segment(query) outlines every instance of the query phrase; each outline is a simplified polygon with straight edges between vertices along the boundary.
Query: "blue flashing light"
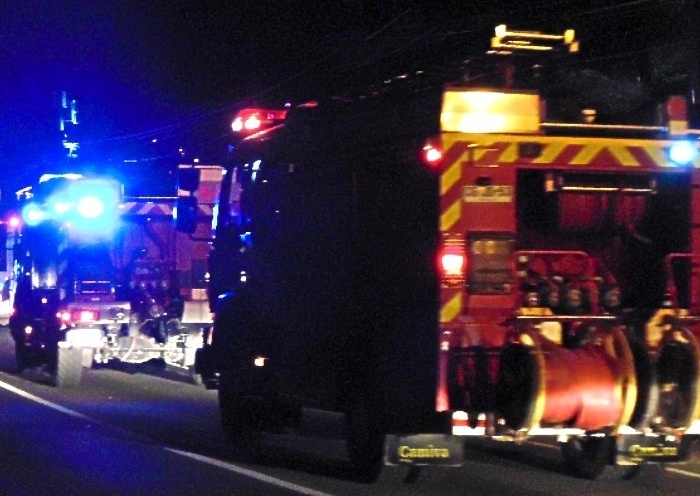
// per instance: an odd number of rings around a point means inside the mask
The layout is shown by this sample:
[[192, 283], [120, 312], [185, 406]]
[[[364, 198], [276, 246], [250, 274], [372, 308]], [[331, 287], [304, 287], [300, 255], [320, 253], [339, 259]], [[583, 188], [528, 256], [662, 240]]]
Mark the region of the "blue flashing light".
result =
[[56, 215], [57, 220], [65, 222], [72, 232], [77, 235], [89, 237], [111, 235], [116, 227], [119, 214], [118, 207], [121, 197], [121, 189], [118, 183], [108, 180], [78, 177], [71, 181], [50, 201], [54, 206], [53, 211]]
[[105, 207], [101, 199], [96, 196], [87, 196], [79, 199], [76, 205], [76, 210], [79, 215], [87, 219], [94, 219], [99, 217], [105, 213]]
[[58, 198], [51, 202], [50, 210], [54, 213], [59, 217], [69, 212], [72, 207], [71, 202], [63, 198]]
[[47, 183], [43, 196], [43, 202], [32, 202], [25, 205], [22, 210], [21, 216], [27, 226], [36, 226], [45, 221], [51, 220], [61, 223], [69, 228], [71, 232], [82, 237], [94, 238], [111, 235], [116, 230], [119, 213], [118, 206], [121, 200], [121, 185], [115, 181], [66, 174], [62, 175], [43, 175], [39, 183]]
[[25, 224], [29, 226], [35, 226], [37, 225], [46, 219], [46, 215], [44, 211], [38, 204], [34, 203], [29, 203], [22, 208], [21, 216]]
[[118, 216], [118, 206], [120, 198], [118, 187], [111, 183], [97, 180], [85, 180], [71, 184], [71, 189], [67, 193], [74, 208], [66, 214], [66, 219], [70, 224], [73, 231], [84, 234], [101, 235], [110, 235], [116, 227]]
[[696, 159], [698, 155], [698, 150], [696, 144], [691, 141], [677, 141], [671, 145], [668, 151], [668, 155], [671, 161], [677, 165], [684, 166], [691, 165]]

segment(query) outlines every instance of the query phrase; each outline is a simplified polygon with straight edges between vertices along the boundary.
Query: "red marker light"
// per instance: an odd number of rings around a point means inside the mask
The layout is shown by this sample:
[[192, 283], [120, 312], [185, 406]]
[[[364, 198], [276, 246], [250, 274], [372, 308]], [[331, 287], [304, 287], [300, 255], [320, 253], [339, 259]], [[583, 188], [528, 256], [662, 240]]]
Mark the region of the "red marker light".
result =
[[424, 145], [420, 152], [421, 161], [427, 166], [432, 169], [436, 169], [442, 164], [444, 157], [444, 152], [441, 143], [436, 140], [430, 139]]
[[445, 276], [463, 276], [464, 272], [465, 258], [464, 254], [444, 252], [441, 257], [441, 263], [443, 272]]
[[79, 309], [74, 309], [70, 311], [68, 310], [60, 311], [57, 315], [60, 320], [65, 323], [76, 322], [94, 322], [99, 320], [99, 310]]
[[254, 108], [250, 109], [243, 109], [239, 111], [232, 122], [231, 127], [234, 132], [253, 132], [277, 123], [286, 118], [286, 110], [275, 110], [257, 109]]
[[99, 312], [95, 310], [96, 311], [90, 310], [80, 310], [74, 313], [77, 321], [82, 322], [93, 322], [99, 319]]
[[466, 275], [467, 259], [465, 243], [463, 238], [456, 236], [448, 236], [443, 242], [443, 244], [438, 254], [438, 268], [443, 286], [456, 286], [464, 283]]

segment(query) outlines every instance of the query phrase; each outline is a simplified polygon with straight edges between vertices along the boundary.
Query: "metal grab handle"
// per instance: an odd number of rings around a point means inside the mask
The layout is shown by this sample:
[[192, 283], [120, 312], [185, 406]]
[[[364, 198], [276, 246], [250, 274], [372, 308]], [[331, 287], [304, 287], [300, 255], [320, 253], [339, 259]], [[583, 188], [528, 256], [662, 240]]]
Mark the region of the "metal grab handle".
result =
[[561, 186], [556, 189], [565, 192], [588, 192], [611, 193], [634, 194], [656, 194], [656, 188], [641, 188], [619, 187], [595, 186]]

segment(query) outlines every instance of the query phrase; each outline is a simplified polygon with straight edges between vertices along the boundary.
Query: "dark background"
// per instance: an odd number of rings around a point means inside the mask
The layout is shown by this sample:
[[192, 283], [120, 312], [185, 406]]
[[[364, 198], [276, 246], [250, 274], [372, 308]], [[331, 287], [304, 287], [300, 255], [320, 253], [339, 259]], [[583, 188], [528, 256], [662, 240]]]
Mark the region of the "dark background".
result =
[[220, 162], [227, 149], [229, 122], [236, 109], [249, 104], [278, 105], [360, 91], [400, 74], [427, 71], [449, 81], [468, 69], [471, 77], [484, 77], [480, 63], [496, 24], [505, 23], [511, 28], [560, 33], [574, 27], [583, 50], [566, 62], [566, 70], [551, 77], [556, 90], [582, 105], [592, 104], [613, 122], [620, 115], [643, 111], [664, 93], [685, 92], [698, 81], [700, 14], [696, 0], [550, 0], [546, 1], [490, 0], [345, 0], [324, 2], [317, 0], [200, 1], [94, 0], [0, 0], [0, 186], [6, 198], [17, 188], [33, 182], [39, 174], [67, 165], [58, 128], [62, 90], [77, 101], [79, 125], [70, 131], [81, 144], [79, 161], [100, 168], [121, 167], [124, 159], [135, 159], [140, 172], [157, 171], [161, 164], [186, 161]]

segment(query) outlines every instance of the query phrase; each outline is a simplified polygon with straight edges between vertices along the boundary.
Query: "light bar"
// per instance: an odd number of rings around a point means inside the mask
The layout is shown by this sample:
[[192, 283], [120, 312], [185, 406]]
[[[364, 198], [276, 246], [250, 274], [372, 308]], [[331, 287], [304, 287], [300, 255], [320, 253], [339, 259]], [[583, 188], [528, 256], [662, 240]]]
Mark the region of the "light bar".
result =
[[255, 108], [247, 108], [239, 111], [234, 118], [230, 126], [234, 132], [241, 133], [255, 132], [285, 119], [287, 110], [274, 110]]

